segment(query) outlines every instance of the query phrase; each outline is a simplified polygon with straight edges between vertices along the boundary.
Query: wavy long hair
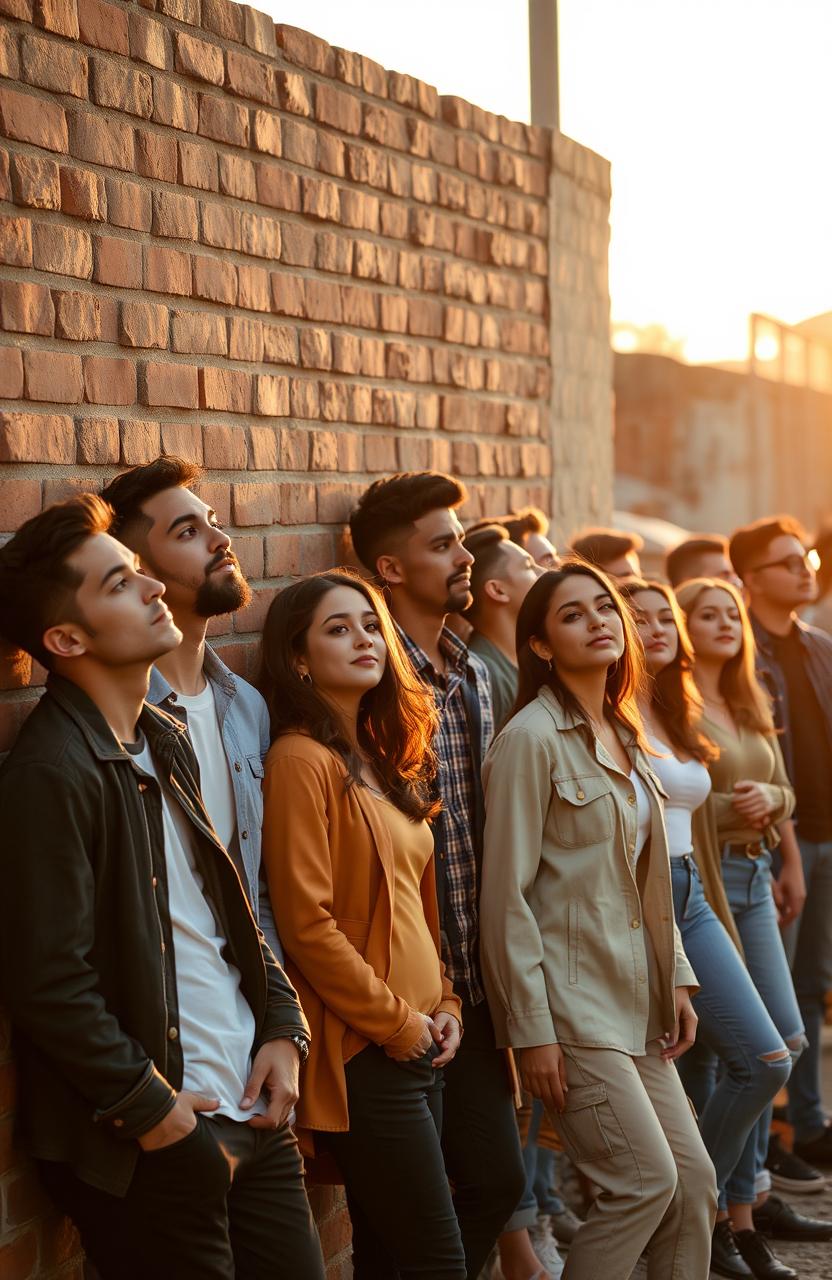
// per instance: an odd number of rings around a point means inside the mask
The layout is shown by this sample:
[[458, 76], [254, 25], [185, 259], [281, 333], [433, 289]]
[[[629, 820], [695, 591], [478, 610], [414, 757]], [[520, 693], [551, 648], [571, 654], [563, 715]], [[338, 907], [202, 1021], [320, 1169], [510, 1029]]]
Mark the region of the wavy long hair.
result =
[[703, 702], [693, 675], [695, 656], [682, 611], [671, 588], [665, 584], [654, 580], [634, 579], [620, 586], [621, 593], [634, 611], [638, 608], [637, 595], [651, 590], [662, 596], [671, 612], [678, 639], [677, 650], [673, 660], [655, 674], [648, 673], [651, 703], [658, 714], [671, 746], [707, 766], [719, 756], [719, 749], [701, 730]]
[[440, 806], [435, 787], [437, 763], [432, 744], [439, 720], [433, 697], [413, 671], [380, 591], [347, 569], [306, 576], [284, 588], [272, 601], [265, 620], [258, 685], [269, 709], [272, 741], [283, 733], [302, 730], [341, 757], [347, 771], [347, 786], [361, 784], [361, 760], [344, 731], [342, 720], [334, 705], [309, 681], [301, 679], [296, 666], [305, 649], [307, 632], [321, 600], [336, 587], [349, 587], [361, 593], [377, 617], [388, 654], [380, 683], [363, 695], [358, 712], [358, 743], [374, 765], [390, 798], [412, 821], [434, 817]]
[[688, 581], [678, 588], [676, 593], [679, 604], [687, 618], [691, 616], [705, 591], [717, 589], [727, 593], [738, 610], [742, 629], [742, 642], [739, 651], [723, 665], [719, 678], [719, 689], [737, 725], [770, 737], [776, 734], [770, 698], [757, 677], [755, 667], [755, 639], [749, 616], [740, 592], [729, 582], [719, 579], [697, 578]]
[[608, 593], [621, 620], [624, 634], [624, 649], [621, 657], [610, 665], [606, 677], [605, 706], [611, 716], [630, 733], [641, 748], [650, 754], [654, 754], [647, 741], [638, 705], [638, 695], [646, 686], [643, 650], [629, 609], [616, 586], [603, 571], [583, 560], [569, 559], [558, 568], [544, 573], [530, 589], [521, 606], [517, 619], [516, 640], [519, 678], [517, 696], [512, 712], [512, 716], [533, 700], [544, 686], [549, 688], [565, 710], [591, 729], [584, 709], [559, 675], [556, 656], [551, 666], [535, 653], [531, 645], [533, 639], [549, 643], [546, 634], [546, 621], [553, 595], [563, 582], [572, 576], [593, 578], [603, 592]]

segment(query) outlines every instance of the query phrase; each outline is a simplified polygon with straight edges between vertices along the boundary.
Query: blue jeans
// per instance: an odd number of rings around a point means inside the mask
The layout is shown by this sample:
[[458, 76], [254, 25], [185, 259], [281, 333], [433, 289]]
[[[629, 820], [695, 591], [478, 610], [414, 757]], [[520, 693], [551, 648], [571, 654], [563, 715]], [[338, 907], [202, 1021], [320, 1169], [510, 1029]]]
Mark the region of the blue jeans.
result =
[[[724, 1068], [717, 1082], [712, 1075], [697, 1080], [701, 1067], [701, 1057], [688, 1062], [690, 1054], [679, 1059], [680, 1076], [699, 1113], [701, 1136], [715, 1167], [721, 1209], [726, 1206], [728, 1183], [734, 1184], [747, 1145], [758, 1120], [790, 1075], [791, 1061], [783, 1041], [731, 939], [706, 900], [697, 865], [691, 856], [671, 859], [674, 912], [687, 955], [702, 987], [692, 1001], [699, 1020], [698, 1037], [721, 1061]], [[780, 1059], [771, 1060], [770, 1055], [780, 1053]]]
[[[765, 852], [753, 860], [741, 855], [728, 855], [723, 858], [722, 869], [726, 895], [740, 935], [748, 971], [782, 1039], [788, 1043], [798, 1041], [798, 1047], [789, 1046], [793, 1063], [797, 1060], [805, 1044], [802, 1021], [778, 925], [771, 889], [771, 855]], [[749, 1139], [739, 1165], [727, 1187], [728, 1200], [734, 1203], [754, 1203], [756, 1175], [764, 1166], [771, 1121], [770, 1105], [762, 1114]]]
[[523, 1149], [523, 1160], [526, 1173], [526, 1184], [522, 1198], [506, 1226], [506, 1232], [534, 1226], [539, 1214], [557, 1214], [563, 1212], [564, 1205], [553, 1189], [556, 1153], [538, 1146], [538, 1133], [544, 1113], [543, 1103], [534, 1098], [527, 1136]]
[[825, 1013], [825, 994], [832, 986], [832, 842], [815, 843], [798, 838], [807, 888], [806, 902], [802, 914], [784, 933], [784, 944], [791, 964], [795, 991], [806, 1032], [808, 1046], [795, 1067], [789, 1086], [789, 1118], [794, 1128], [796, 1142], [805, 1142], [819, 1135], [826, 1125], [826, 1118], [822, 1104], [820, 1078], [821, 1034]]

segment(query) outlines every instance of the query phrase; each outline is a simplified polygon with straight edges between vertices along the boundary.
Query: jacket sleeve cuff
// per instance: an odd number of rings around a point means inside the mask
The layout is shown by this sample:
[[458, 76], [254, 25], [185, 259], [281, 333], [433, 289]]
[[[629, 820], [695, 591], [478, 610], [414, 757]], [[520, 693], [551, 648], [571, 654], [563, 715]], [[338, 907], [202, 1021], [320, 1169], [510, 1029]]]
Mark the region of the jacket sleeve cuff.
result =
[[421, 1014], [414, 1010], [409, 1010], [408, 1015], [404, 1023], [395, 1034], [380, 1044], [388, 1055], [405, 1053], [415, 1045], [423, 1031], [424, 1025], [424, 1020]]
[[96, 1111], [94, 1115], [95, 1122], [105, 1125], [114, 1137], [125, 1139], [136, 1139], [159, 1123], [175, 1105], [177, 1094], [170, 1084], [157, 1070], [152, 1062], [148, 1062], [147, 1067], [137, 1083], [119, 1102], [108, 1108]]
[[558, 1039], [549, 1007], [520, 1014], [505, 1013], [503, 1019], [494, 1019], [498, 1037], [497, 1043], [500, 1047], [527, 1048], [558, 1043]]

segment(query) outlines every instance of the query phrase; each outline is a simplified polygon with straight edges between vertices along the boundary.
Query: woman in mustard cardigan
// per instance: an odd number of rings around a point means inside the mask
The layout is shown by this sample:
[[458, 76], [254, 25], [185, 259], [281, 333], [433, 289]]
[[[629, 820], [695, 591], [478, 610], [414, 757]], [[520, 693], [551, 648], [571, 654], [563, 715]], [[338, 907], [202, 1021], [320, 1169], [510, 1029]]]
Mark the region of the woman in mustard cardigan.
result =
[[336, 571], [304, 578], [281, 591], [270, 607], [264, 630], [261, 687], [270, 710], [273, 742], [265, 765], [263, 853], [278, 931], [313, 1036], [296, 1118], [299, 1137], [307, 1153], [333, 1156], [345, 1184], [352, 1223], [355, 1277], [464, 1280], [464, 1252], [443, 1163], [440, 1143], [442, 1068], [454, 1055], [460, 1039], [459, 1005], [441, 964], [432, 836], [427, 821], [437, 807], [433, 787], [436, 765], [430, 745], [437, 719], [432, 699], [416, 682], [380, 593], [354, 575]]

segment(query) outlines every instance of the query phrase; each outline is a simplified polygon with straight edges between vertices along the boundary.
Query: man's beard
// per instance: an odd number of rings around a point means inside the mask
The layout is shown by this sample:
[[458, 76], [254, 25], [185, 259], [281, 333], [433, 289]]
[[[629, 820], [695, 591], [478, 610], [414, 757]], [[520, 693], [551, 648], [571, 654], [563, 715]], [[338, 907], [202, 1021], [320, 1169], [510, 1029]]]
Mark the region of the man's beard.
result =
[[447, 582], [448, 593], [444, 607], [445, 613], [463, 613], [471, 604], [473, 599], [467, 579], [464, 583], [452, 579]]
[[194, 607], [197, 615], [204, 618], [209, 618], [235, 612], [244, 607], [250, 602], [252, 595], [251, 591], [239, 568], [235, 567], [233, 574], [225, 575], [221, 578], [215, 578], [210, 572], [197, 591]]

